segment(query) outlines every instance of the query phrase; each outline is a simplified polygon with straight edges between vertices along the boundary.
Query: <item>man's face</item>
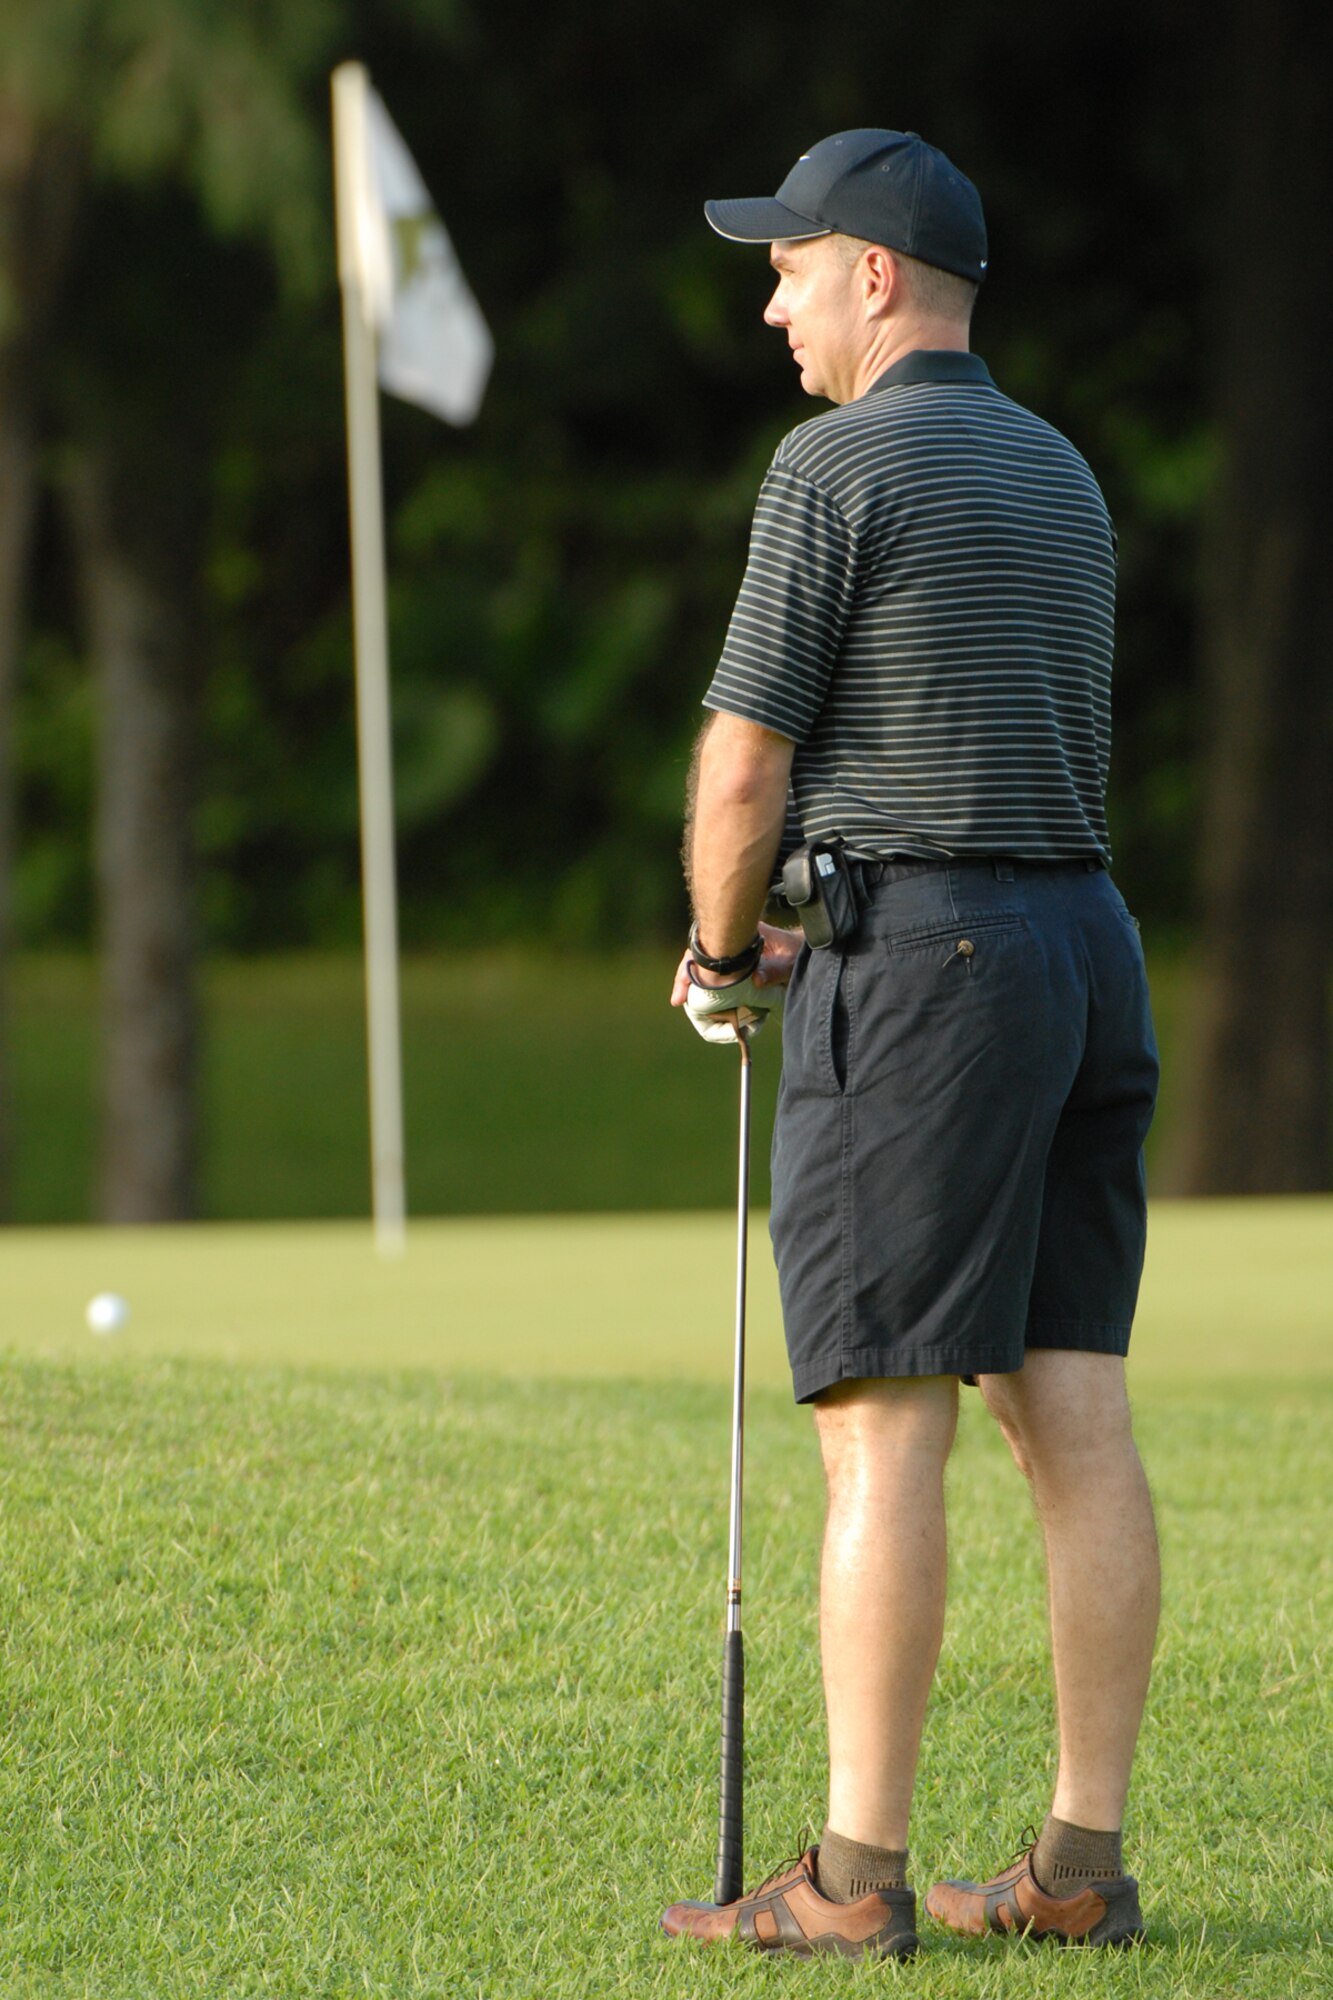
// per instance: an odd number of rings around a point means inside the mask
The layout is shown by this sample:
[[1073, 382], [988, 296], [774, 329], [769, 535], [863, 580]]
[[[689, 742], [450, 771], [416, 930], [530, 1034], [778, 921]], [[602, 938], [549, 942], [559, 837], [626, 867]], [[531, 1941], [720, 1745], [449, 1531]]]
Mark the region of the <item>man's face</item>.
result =
[[801, 372], [801, 386], [806, 393], [842, 403], [852, 399], [856, 366], [860, 359], [865, 326], [857, 267], [846, 263], [832, 237], [803, 240], [782, 240], [772, 243], [770, 261], [777, 275], [777, 285], [763, 317], [768, 325], [783, 328]]

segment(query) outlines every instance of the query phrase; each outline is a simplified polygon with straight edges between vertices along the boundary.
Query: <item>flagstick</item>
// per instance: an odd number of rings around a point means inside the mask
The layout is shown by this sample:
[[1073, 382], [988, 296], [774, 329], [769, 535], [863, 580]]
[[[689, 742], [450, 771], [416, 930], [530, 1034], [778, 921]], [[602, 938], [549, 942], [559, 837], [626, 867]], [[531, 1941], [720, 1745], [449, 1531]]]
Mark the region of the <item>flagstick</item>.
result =
[[365, 109], [366, 71], [358, 64], [346, 63], [333, 76], [335, 179], [344, 336], [358, 731], [374, 1225], [376, 1245], [382, 1255], [401, 1254], [405, 1246], [405, 1197], [396, 892], [384, 541], [375, 338], [356, 253], [357, 166], [366, 160]]

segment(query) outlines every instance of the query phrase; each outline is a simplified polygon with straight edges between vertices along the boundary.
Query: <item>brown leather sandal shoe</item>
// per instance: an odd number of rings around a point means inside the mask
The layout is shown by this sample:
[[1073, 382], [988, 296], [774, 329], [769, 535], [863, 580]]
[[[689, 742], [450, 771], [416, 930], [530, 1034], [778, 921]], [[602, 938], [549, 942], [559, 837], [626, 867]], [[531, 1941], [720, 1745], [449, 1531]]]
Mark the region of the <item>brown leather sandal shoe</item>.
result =
[[1006, 1869], [984, 1884], [951, 1879], [934, 1884], [926, 1897], [926, 1910], [937, 1922], [962, 1935], [998, 1934], [1050, 1938], [1069, 1945], [1129, 1946], [1144, 1937], [1137, 1882], [1131, 1877], [1096, 1882], [1063, 1899], [1048, 1895], [1036, 1881], [1031, 1869], [1031, 1847]]
[[909, 1888], [877, 1891], [848, 1904], [824, 1898], [817, 1886], [817, 1848], [812, 1847], [795, 1863], [785, 1863], [757, 1889], [733, 1903], [682, 1902], [672, 1905], [661, 1918], [661, 1927], [669, 1936], [688, 1936], [701, 1943], [715, 1943], [735, 1935], [752, 1948], [767, 1952], [786, 1952], [805, 1959], [824, 1953], [846, 1957], [907, 1958], [916, 1951], [915, 1896]]

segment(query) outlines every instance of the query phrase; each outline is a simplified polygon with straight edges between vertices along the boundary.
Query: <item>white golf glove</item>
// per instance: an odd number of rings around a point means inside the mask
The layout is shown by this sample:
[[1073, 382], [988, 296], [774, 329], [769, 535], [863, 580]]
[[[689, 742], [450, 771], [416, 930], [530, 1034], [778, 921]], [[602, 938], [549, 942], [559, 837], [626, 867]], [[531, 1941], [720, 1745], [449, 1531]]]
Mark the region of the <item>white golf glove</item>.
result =
[[751, 1036], [759, 1032], [768, 1017], [771, 1005], [767, 993], [754, 985], [753, 976], [716, 988], [706, 987], [696, 980], [691, 966], [689, 991], [685, 1001], [685, 1008], [692, 1025], [705, 1040], [715, 1043], [734, 1043], [738, 1038], [736, 1027], [731, 1020], [719, 1017], [737, 1013], [741, 1027]]

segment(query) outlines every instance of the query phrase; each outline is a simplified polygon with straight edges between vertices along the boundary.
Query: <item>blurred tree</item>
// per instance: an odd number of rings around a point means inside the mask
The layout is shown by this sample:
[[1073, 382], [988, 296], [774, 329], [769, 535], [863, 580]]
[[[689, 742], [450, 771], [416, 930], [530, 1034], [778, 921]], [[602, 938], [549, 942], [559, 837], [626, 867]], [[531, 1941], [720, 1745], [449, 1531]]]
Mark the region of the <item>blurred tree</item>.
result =
[[[742, 563], [750, 508], [765, 460], [784, 428], [810, 413], [759, 314], [768, 285], [763, 258], [719, 245], [698, 212], [705, 194], [779, 173], [813, 131], [893, 116], [946, 138], [986, 187], [997, 249], [978, 334], [1001, 382], [1067, 428], [1103, 472], [1121, 528], [1124, 629], [1115, 774], [1117, 847], [1139, 903], [1178, 909], [1192, 802], [1180, 664], [1188, 612], [1187, 538], [1207, 455], [1188, 313], [1192, 280], [1176, 151], [1153, 136], [1181, 84], [1170, 45], [1142, 6], [1112, 20], [1040, 6], [1022, 34], [986, 0], [965, 0], [949, 39], [909, 12], [835, 3], [828, 50], [793, 89], [772, 30], [783, 10], [740, 0], [723, 33], [703, 0], [652, 23], [590, 0], [537, 20], [515, 0], [463, 15], [442, 0], [352, 6], [357, 39], [440, 200], [501, 339], [500, 363], [479, 426], [460, 436], [390, 402], [385, 411], [405, 939], [511, 934], [542, 912], [571, 940], [672, 930], [683, 909], [674, 849], [688, 739]], [[359, 924], [336, 315], [331, 298], [298, 312], [265, 303], [218, 406], [206, 577], [211, 675], [202, 718], [204, 908], [210, 939], [234, 947], [351, 940]], [[79, 923], [79, 906], [52, 854], [61, 839], [58, 789], [33, 773], [30, 934]], [[657, 117], [663, 66], [696, 82]], [[136, 246], [142, 285], [179, 250]], [[1106, 90], [1075, 94], [1066, 79], [1095, 73]], [[157, 394], [170, 401], [173, 358], [163, 355]], [[76, 337], [97, 348], [86, 314]]]
[[[785, 428], [817, 412], [800, 396], [783, 342], [760, 323], [770, 281], [763, 254], [721, 244], [702, 222], [706, 195], [775, 182], [816, 133], [891, 119], [941, 138], [984, 187], [995, 250], [976, 335], [1001, 384], [1067, 430], [1099, 469], [1120, 528], [1122, 600], [1113, 827], [1121, 872], [1145, 915], [1180, 911], [1193, 801], [1185, 700], [1193, 521], [1209, 472], [1209, 433], [1194, 345], [1196, 271], [1187, 159], [1166, 128], [1193, 70], [1189, 39], [1137, 0], [1109, 15], [1039, 4], [1017, 19], [988, 0], [962, 0], [944, 37], [917, 11], [835, 0], [822, 17], [820, 57], [791, 76], [782, 49], [798, 10], [739, 0], [722, 23], [704, 0], [685, 0], [662, 21], [587, 0], [535, 19], [515, 0], [493, 0], [464, 37], [433, 53], [385, 27], [368, 56], [463, 242], [467, 264], [500, 332], [500, 360], [477, 433], [441, 445], [413, 413], [385, 415], [394, 517], [395, 676], [409, 658], [462, 678], [492, 715], [491, 750], [461, 790], [403, 833], [404, 935], [515, 928], [539, 910], [571, 938], [669, 930], [682, 916], [674, 843], [689, 739], [743, 563], [748, 519], [765, 462]], [[662, 110], [661, 74], [691, 79]]]
[[[107, 1221], [162, 1220], [194, 1212], [197, 1149], [195, 968], [198, 928], [193, 826], [196, 811], [198, 710], [207, 670], [201, 576], [206, 538], [206, 468], [211, 454], [220, 340], [244, 338], [246, 315], [217, 316], [223, 290], [193, 215], [182, 201], [140, 191], [130, 200], [103, 189], [89, 196], [89, 227], [70, 273], [71, 299], [96, 301], [98, 339], [60, 342], [57, 399], [63, 434], [60, 483], [96, 691], [95, 881], [102, 948], [102, 1144], [98, 1209]], [[174, 240], [176, 258], [159, 254]]]
[[[191, 1214], [194, 1205], [196, 1060], [195, 916], [191, 851], [193, 714], [200, 662], [189, 605], [205, 552], [199, 506], [207, 459], [195, 424], [180, 425], [164, 405], [187, 391], [190, 355], [183, 339], [156, 406], [144, 400], [142, 366], [100, 367], [95, 299], [80, 299], [73, 390], [62, 398], [65, 472], [99, 694], [98, 888], [105, 967], [104, 1117], [100, 1209], [109, 1220], [164, 1220]], [[265, 237], [288, 284], [307, 282], [319, 270], [326, 176], [321, 132], [301, 88], [324, 70], [340, 11], [323, 0], [230, 0], [226, 7], [175, 0], [49, 0], [39, 9], [11, 4], [4, 7], [0, 105], [11, 104], [10, 134], [28, 131], [28, 208], [51, 205], [45, 174], [62, 173], [63, 209], [95, 234], [106, 184], [188, 186], [216, 231]], [[38, 337], [41, 303], [17, 221], [0, 238], [14, 352]], [[0, 469], [21, 480], [31, 463], [30, 430], [36, 399], [29, 385], [0, 406]], [[174, 272], [174, 297], [156, 303], [179, 335], [189, 326], [189, 265]], [[15, 604], [0, 597], [0, 671], [15, 649]], [[55, 266], [68, 231], [54, 238], [45, 264]], [[23, 541], [12, 532], [11, 570], [22, 564]], [[21, 156], [13, 207], [23, 214]]]
[[15, 832], [15, 759], [13, 721], [22, 622], [37, 497], [40, 376], [36, 357], [47, 334], [59, 292], [82, 165], [82, 150], [76, 137], [46, 129], [0, 67], [0, 1217], [8, 1210], [13, 1122], [7, 1038], [7, 972], [12, 942], [12, 892]]
[[1217, 45], [1210, 154], [1223, 192], [1213, 243], [1213, 393], [1222, 443], [1221, 473], [1207, 518], [1203, 601], [1205, 754], [1199, 852], [1202, 935], [1188, 1021], [1186, 1110], [1168, 1182], [1181, 1193], [1274, 1193], [1327, 1189], [1330, 1169], [1330, 1002], [1333, 998], [1333, 689], [1329, 669], [1333, 613], [1332, 394], [1325, 350], [1333, 303], [1326, 234], [1333, 197], [1333, 142], [1326, 98], [1333, 61], [1333, 16], [1303, 0], [1275, 0], [1261, 15], [1232, 0]]
[[[541, 12], [518, 0], [297, 0], [280, 12], [259, 0], [0, 0], [0, 83], [75, 163], [84, 222], [59, 339], [43, 342], [42, 389], [64, 422], [63, 473], [107, 716], [98, 812], [107, 928], [141, 969], [152, 953], [125, 913], [153, 909], [167, 987], [188, 1003], [192, 933], [232, 949], [352, 942], [359, 926], [340, 368], [326, 176], [326, 65], [343, 52], [365, 58], [439, 201], [499, 341], [499, 361], [480, 424], [460, 435], [390, 401], [384, 407], [404, 939], [413, 944], [549, 929], [572, 942], [672, 933], [683, 915], [675, 843], [688, 741], [741, 569], [754, 490], [781, 432], [808, 415], [782, 342], [761, 325], [765, 260], [713, 239], [699, 213], [705, 196], [769, 186], [818, 133], [889, 120], [935, 137], [983, 187], [994, 253], [975, 333], [1000, 385], [1066, 430], [1099, 472], [1119, 527], [1121, 586], [1111, 813], [1118, 875], [1150, 925], [1184, 917], [1197, 829], [1207, 821], [1215, 931], [1264, 814], [1308, 855], [1321, 836], [1295, 722], [1270, 755], [1236, 690], [1264, 678], [1263, 727], [1290, 713], [1298, 644], [1276, 658], [1247, 568], [1246, 518], [1322, 520], [1308, 470], [1327, 428], [1327, 392], [1298, 340], [1288, 386], [1251, 329], [1275, 327], [1260, 294], [1312, 327], [1321, 309], [1306, 194], [1257, 177], [1234, 225], [1260, 246], [1245, 262], [1213, 227], [1222, 159], [1247, 160], [1246, 115], [1211, 86], [1206, 56], [1218, 33], [1196, 0], [1129, 0], [1113, 11], [958, 0], [947, 25], [893, 0], [827, 0], [817, 58], [793, 67], [789, 50], [809, 19], [793, 0], [683, 0], [661, 19], [593, 0]], [[28, 674], [23, 912], [29, 938], [81, 937], [81, 802], [63, 771], [83, 744], [63, 572], [42, 549], [38, 553], [40, 674]], [[1245, 1088], [1278, 1134], [1296, 1130], [1269, 1090], [1279, 1059], [1318, 1098], [1320, 980], [1307, 937], [1262, 998], [1288, 1025]], [[1231, 29], [1274, 107], [1262, 119], [1275, 162], [1294, 144], [1282, 121], [1289, 81], [1265, 77], [1267, 16]], [[1202, 768], [1193, 675], [1205, 591], [1218, 749]], [[192, 910], [188, 790], [158, 782], [162, 759], [198, 776], [199, 914]], [[1210, 957], [1215, 995], [1257, 975], [1235, 945]], [[113, 1018], [163, 1016], [127, 971]], [[195, 1031], [185, 1003], [173, 1032], [181, 1103]], [[1215, 491], [1219, 523], [1201, 593], [1198, 526]], [[1207, 269], [1229, 269], [1223, 311], [1208, 311]], [[1219, 664], [1242, 628], [1249, 664]], [[1326, 168], [1306, 153], [1310, 204]], [[1264, 242], [1270, 206], [1292, 213]]]

